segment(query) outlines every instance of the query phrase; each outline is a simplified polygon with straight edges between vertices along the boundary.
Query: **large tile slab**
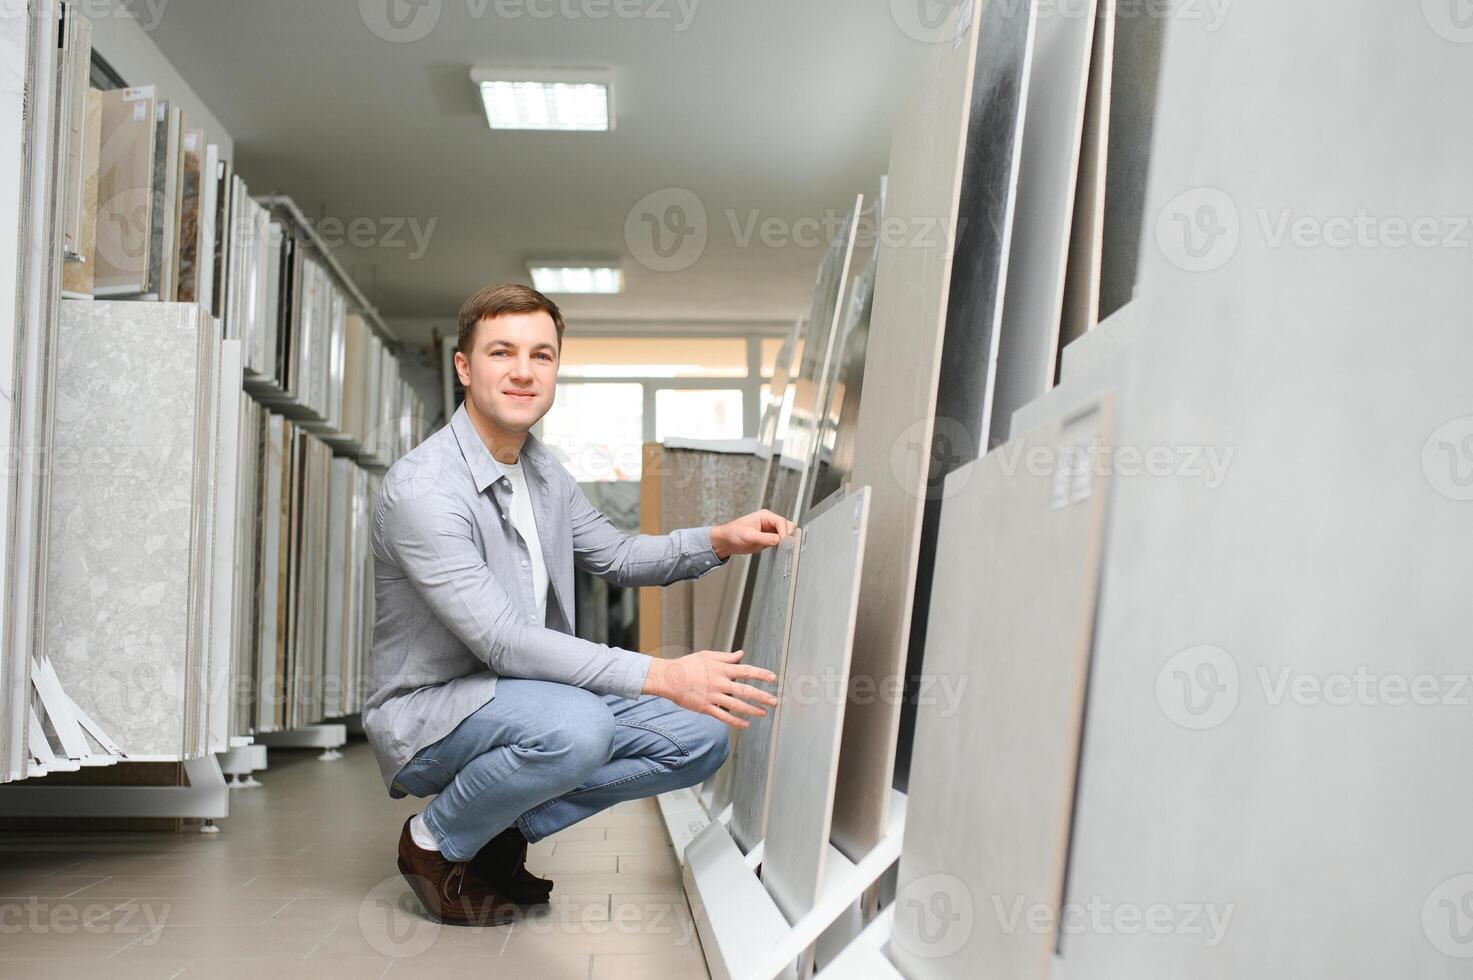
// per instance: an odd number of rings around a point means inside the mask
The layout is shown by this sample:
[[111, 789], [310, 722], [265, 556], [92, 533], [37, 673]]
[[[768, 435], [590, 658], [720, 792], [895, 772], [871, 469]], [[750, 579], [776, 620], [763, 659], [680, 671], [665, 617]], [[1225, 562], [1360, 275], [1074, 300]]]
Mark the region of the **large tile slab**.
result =
[[[918, 710], [891, 954], [905, 975], [917, 978], [1046, 976], [1056, 934], [1050, 929], [1008, 927], [1008, 919], [992, 912], [1018, 905], [1058, 908], [1061, 902], [1099, 572], [1108, 478], [1098, 464], [1109, 458], [1110, 408], [1107, 399], [1002, 446], [947, 478], [950, 494], [942, 519], [925, 662], [926, 676], [957, 680], [957, 701], [929, 701]], [[972, 919], [936, 922], [933, 909], [973, 909]], [[1045, 465], [1024, 464], [1032, 453], [1041, 456]]]
[[202, 441], [198, 391], [212, 372], [213, 346], [208, 322], [194, 305], [64, 301], [59, 331], [53, 451], [58, 465], [71, 460], [74, 478], [52, 480], [46, 587], [46, 649], [68, 694], [132, 757], [178, 759], [185, 750], [187, 710], [196, 684], [198, 619], [195, 570], [201, 542], [196, 523], [204, 508], [197, 496], [199, 461], [209, 456]]
[[[766, 550], [758, 557], [756, 579], [750, 613], [745, 662], [771, 671], [781, 678], [784, 672], [801, 540], [802, 529], [785, 538], [776, 548]], [[734, 749], [731, 830], [733, 838], [744, 852], [749, 852], [764, 837], [768, 815], [772, 748], [782, 708], [781, 701], [763, 716], [749, 718], [749, 727], [741, 732]]]
[[97, 237], [97, 266], [94, 278], [94, 294], [99, 296], [130, 295], [145, 292], [149, 280], [152, 218], [158, 124], [156, 92], [151, 86], [107, 91], [103, 93], [99, 162]]
[[[865, 367], [864, 397], [859, 406], [852, 484], [870, 487], [872, 519], [868, 547], [878, 559], [864, 561], [858, 629], [852, 671], [878, 687], [902, 672], [916, 577], [918, 549], [952, 269], [952, 257], [980, 31], [972, 26], [954, 43], [938, 43], [917, 80], [893, 135], [886, 190], [885, 221], [909, 229], [904, 243], [882, 238], [877, 247], [877, 265]], [[840, 756], [834, 841], [851, 858], [860, 858], [882, 837], [891, 788], [900, 705], [879, 700], [848, 712]], [[911, 245], [916, 233], [930, 229], [921, 244]], [[1005, 5], [986, 4], [984, 11]]]
[[861, 562], [865, 553], [871, 489], [862, 487], [803, 526], [786, 663], [782, 675], [783, 705], [771, 763], [770, 802], [762, 871], [763, 883], [784, 915], [793, 923], [810, 910], [820, 890], [833, 817], [840, 734], [844, 725], [859, 592]]
[[1052, 386], [1056, 367], [1081, 156], [1091, 57], [1095, 37], [1097, 0], [1072, 0], [1043, 6], [1037, 16], [1026, 94], [1025, 123], [1017, 155], [1016, 222], [1011, 222], [997, 359], [990, 445], [1006, 439], [1012, 412]]

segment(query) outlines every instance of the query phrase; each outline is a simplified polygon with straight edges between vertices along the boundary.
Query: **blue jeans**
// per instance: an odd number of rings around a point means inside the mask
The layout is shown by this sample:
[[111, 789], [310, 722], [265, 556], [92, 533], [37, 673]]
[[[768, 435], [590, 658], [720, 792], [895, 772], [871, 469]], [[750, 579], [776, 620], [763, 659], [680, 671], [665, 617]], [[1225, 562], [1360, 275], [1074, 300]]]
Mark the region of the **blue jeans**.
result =
[[421, 750], [395, 776], [402, 789], [418, 798], [437, 794], [422, 817], [447, 860], [468, 861], [493, 837], [515, 823], [529, 842], [535, 842], [619, 802], [651, 796], [700, 783], [716, 772], [728, 752], [727, 725], [710, 716], [690, 711], [652, 694], [631, 700], [554, 682], [505, 677], [498, 679], [494, 698], [461, 722], [449, 735]]

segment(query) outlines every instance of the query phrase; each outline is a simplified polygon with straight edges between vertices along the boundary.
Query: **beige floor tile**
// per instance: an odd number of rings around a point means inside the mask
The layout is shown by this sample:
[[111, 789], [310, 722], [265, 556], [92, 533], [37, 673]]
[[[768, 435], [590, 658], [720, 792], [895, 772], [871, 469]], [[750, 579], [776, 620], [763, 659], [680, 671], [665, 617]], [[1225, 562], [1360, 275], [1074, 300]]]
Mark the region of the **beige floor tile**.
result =
[[0, 880], [0, 902], [9, 899], [56, 899], [78, 894], [106, 880], [108, 876], [48, 876], [36, 873]]
[[120, 923], [150, 922], [160, 925], [208, 925], [223, 923], [245, 926], [267, 924], [277, 910], [288, 904], [288, 900], [241, 898], [228, 895], [183, 899], [138, 898], [116, 903], [107, 915], [98, 920]]
[[558, 856], [563, 857], [574, 854], [624, 854], [658, 852], [663, 853], [671, 853], [671, 846], [667, 835], [662, 839], [651, 837], [638, 837], [626, 839], [573, 841], [559, 842], [555, 852]]
[[709, 974], [703, 957], [698, 950], [673, 954], [598, 954], [594, 956], [589, 980], [650, 980], [655, 977], [661, 980], [708, 980]]
[[175, 980], [279, 980], [375, 980], [384, 976], [394, 962], [390, 959], [378, 957], [344, 957], [331, 960], [282, 958], [273, 957], [244, 959], [213, 957], [194, 960]]
[[680, 875], [680, 867], [673, 852], [668, 849], [661, 851], [654, 851], [634, 853], [621, 853], [618, 857], [618, 873], [668, 874], [678, 879]]
[[625, 872], [585, 874], [564, 872], [555, 877], [554, 895], [565, 889], [570, 893], [646, 894], [670, 891], [684, 891], [679, 873], [665, 872], [661, 873]]
[[191, 875], [151, 876], [131, 875], [116, 875], [96, 879], [74, 893], [74, 897], [123, 898], [163, 898], [198, 899], [229, 894], [250, 879], [248, 875], [228, 876], [203, 873]]
[[699, 945], [688, 915], [682, 919], [667, 902], [660, 908], [637, 907], [631, 903], [612, 910], [609, 919], [588, 921], [550, 911], [540, 915], [530, 915], [517, 925], [507, 944], [507, 952], [538, 948], [580, 953], [642, 952], [663, 953], [682, 952]]
[[39, 909], [35, 920], [28, 918], [22, 923], [11, 917], [8, 921], [8, 928], [19, 926], [16, 932], [7, 931], [0, 943], [0, 977], [9, 977], [9, 969], [5, 961], [12, 959], [99, 961], [116, 953], [146, 934], [146, 929], [121, 930], [115, 927], [94, 922], [86, 923], [64, 914], [55, 918], [50, 917], [49, 910]]
[[549, 855], [528, 856], [527, 867], [533, 873], [544, 877], [557, 875], [561, 872], [583, 874], [613, 873], [618, 871], [618, 857], [616, 853], [592, 853], [572, 852], [565, 856], [559, 850]]
[[98, 963], [94, 969], [81, 970], [76, 962], [64, 959], [42, 960], [0, 960], [0, 975], [9, 980], [78, 980], [83, 977], [102, 976], [109, 980], [157, 980], [179, 976], [190, 964], [190, 959], [170, 959], [122, 962], [108, 960], [105, 965]]
[[[540, 949], [514, 954], [509, 953], [491, 961], [483, 956], [461, 954], [413, 959], [407, 958], [394, 961], [386, 977], [390, 980], [461, 980], [492, 977], [496, 980], [587, 980], [590, 968], [589, 956]], [[651, 975], [644, 980], [664, 980], [656, 975]]]
[[663, 848], [670, 848], [669, 836], [657, 811], [645, 822], [633, 824], [625, 824], [606, 828], [606, 840], [613, 842], [647, 842]]
[[243, 926], [225, 923], [199, 926], [167, 925], [140, 938], [117, 953], [120, 958], [145, 957], [231, 958], [305, 958], [331, 931], [326, 927], [285, 925]]
[[584, 823], [579, 823], [565, 829], [547, 837], [538, 843], [593, 840], [605, 840], [611, 828], [600, 826], [591, 826]]
[[340, 762], [318, 762], [316, 753], [273, 750], [262, 788], [231, 794], [232, 814], [218, 835], [167, 833], [14, 835], [0, 842], [0, 890], [59, 913], [58, 925], [0, 936], [0, 977], [106, 977], [261, 977], [271, 980], [335, 977], [588, 978], [591, 969], [599, 976], [705, 976], [699, 949], [658, 808], [652, 800], [625, 803], [551, 836], [529, 849], [531, 869], [556, 879], [553, 903], [501, 928], [475, 930], [430, 923], [394, 866], [395, 847], [404, 818], [424, 807], [424, 801], [387, 799], [367, 745], [355, 741]]

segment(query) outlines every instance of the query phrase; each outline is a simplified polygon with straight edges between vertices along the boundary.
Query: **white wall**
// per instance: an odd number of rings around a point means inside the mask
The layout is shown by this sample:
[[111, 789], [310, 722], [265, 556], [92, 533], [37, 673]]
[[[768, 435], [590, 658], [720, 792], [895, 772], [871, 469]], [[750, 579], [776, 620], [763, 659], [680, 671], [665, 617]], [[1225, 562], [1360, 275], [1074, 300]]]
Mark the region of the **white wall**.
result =
[[162, 96], [176, 101], [183, 110], [188, 128], [205, 130], [208, 141], [219, 145], [222, 159], [234, 159], [233, 138], [155, 44], [149, 33], [164, 13], [168, 0], [88, 0], [80, 5], [81, 11], [93, 21], [93, 48], [132, 86], [157, 85]]

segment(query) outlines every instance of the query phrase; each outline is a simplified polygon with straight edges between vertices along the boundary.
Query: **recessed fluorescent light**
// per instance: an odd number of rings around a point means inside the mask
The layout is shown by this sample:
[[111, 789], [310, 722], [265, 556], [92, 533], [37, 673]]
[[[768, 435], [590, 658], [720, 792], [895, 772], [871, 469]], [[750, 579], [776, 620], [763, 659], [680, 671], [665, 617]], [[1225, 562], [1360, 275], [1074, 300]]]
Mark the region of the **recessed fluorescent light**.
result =
[[606, 70], [550, 69], [527, 69], [479, 67], [471, 70], [471, 79], [479, 89], [489, 124], [493, 130], [607, 131], [613, 128], [612, 74]]
[[617, 294], [623, 292], [624, 280], [622, 270], [617, 264], [606, 262], [561, 262], [547, 261], [527, 264], [535, 287], [540, 292], [552, 294]]

